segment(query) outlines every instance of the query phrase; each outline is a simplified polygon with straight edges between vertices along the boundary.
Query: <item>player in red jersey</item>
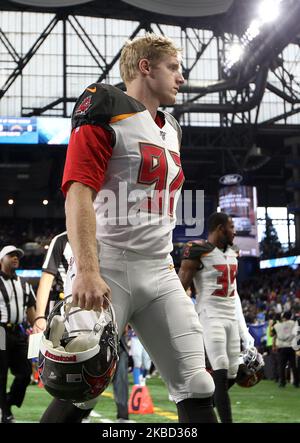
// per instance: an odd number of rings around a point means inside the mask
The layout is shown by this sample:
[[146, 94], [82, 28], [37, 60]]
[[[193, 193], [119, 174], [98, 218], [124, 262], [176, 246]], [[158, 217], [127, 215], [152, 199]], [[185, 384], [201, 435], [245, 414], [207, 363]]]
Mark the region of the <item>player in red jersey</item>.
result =
[[192, 302], [187, 297], [174, 268], [170, 253], [172, 249], [172, 231], [176, 223], [175, 210], [184, 178], [180, 160], [180, 148], [181, 130], [176, 120], [167, 112], [157, 110], [160, 105], [173, 105], [180, 87], [184, 82], [181, 70], [180, 52], [169, 38], [148, 34], [127, 43], [123, 49], [120, 61], [120, 72], [127, 89], [126, 94], [113, 86], [96, 83], [87, 87], [75, 106], [72, 118], [72, 131], [66, 159], [62, 188], [66, 196], [66, 217], [68, 237], [74, 254], [74, 261], [69, 270], [69, 285], [64, 292], [73, 294], [73, 303], [91, 312], [82, 316], [79, 329], [92, 322], [94, 311], [102, 308], [104, 295], [112, 299], [120, 335], [127, 323], [131, 324], [161, 375], [177, 405], [180, 422], [216, 422], [211, 400], [214, 389], [212, 377], [205, 371], [205, 360], [201, 326]]

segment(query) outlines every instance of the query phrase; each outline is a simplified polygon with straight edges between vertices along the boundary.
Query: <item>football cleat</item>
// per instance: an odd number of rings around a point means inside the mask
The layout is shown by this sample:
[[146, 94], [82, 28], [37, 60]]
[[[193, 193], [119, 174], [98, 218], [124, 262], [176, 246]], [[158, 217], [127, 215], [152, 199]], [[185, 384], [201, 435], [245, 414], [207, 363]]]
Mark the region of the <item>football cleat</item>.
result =
[[[100, 312], [88, 311], [73, 307], [72, 303], [68, 302], [69, 296], [55, 305], [48, 318], [46, 329], [41, 339], [39, 357], [39, 376], [45, 388], [53, 397], [63, 400], [79, 403], [95, 399], [107, 388], [115, 372], [118, 359], [118, 336], [114, 308], [108, 299], [108, 307]], [[74, 328], [74, 321], [75, 317], [84, 315], [89, 319], [87, 324], [91, 324], [90, 329]]]

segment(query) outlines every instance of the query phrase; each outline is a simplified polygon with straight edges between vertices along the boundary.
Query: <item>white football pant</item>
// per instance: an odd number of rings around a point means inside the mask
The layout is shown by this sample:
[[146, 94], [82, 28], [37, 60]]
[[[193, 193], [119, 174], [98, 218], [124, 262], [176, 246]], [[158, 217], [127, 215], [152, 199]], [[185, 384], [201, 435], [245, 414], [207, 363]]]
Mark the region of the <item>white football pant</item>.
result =
[[238, 325], [238, 321], [230, 319], [222, 318], [208, 317], [204, 309], [200, 314], [200, 320], [204, 331], [203, 335], [206, 352], [213, 370], [226, 369], [228, 370], [228, 378], [235, 378], [237, 374], [239, 364], [240, 346], [240, 339]]
[[[214, 383], [212, 378], [205, 368], [205, 357], [201, 326], [193, 304], [185, 292], [177, 275], [170, 255], [161, 258], [145, 256], [134, 252], [113, 247], [105, 244], [101, 244], [100, 251], [100, 271], [102, 277], [111, 289], [113, 303], [120, 338], [127, 323], [131, 324], [142, 343], [166, 384], [171, 395], [176, 402], [189, 398], [204, 398], [212, 396], [214, 389]], [[70, 316], [69, 322], [73, 321], [77, 322], [72, 329], [91, 329], [97, 318], [94, 311], [83, 311], [78, 315]], [[66, 296], [71, 293], [71, 276], [76, 274], [76, 267], [73, 263], [68, 272], [65, 292]], [[80, 324], [77, 323], [81, 313], [81, 317]]]

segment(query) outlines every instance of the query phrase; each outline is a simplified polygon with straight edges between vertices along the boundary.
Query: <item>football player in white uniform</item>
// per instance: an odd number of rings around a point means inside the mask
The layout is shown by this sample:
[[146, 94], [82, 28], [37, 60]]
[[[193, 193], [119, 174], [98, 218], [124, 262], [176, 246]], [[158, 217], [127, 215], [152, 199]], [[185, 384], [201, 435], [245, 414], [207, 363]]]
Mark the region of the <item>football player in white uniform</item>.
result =
[[133, 361], [134, 366], [133, 369], [133, 383], [136, 385], [146, 385], [146, 377], [150, 371], [151, 365], [151, 361], [150, 357], [141, 343], [134, 330], [129, 330], [130, 342], [130, 351]]
[[187, 243], [183, 253], [183, 258], [179, 272], [180, 279], [185, 289], [189, 287], [193, 280], [196, 291], [196, 309], [203, 327], [205, 348], [212, 368], [215, 385], [214, 401], [222, 422], [232, 423], [231, 407], [228, 390], [236, 377], [239, 365], [240, 347], [240, 338], [245, 349], [254, 345], [254, 340], [248, 331], [243, 314], [240, 299], [237, 292], [236, 277], [238, 266], [236, 248], [232, 245], [235, 234], [233, 219], [226, 214], [215, 212], [208, 218], [208, 241], [202, 240]]
[[72, 293], [74, 304], [91, 312], [82, 317], [81, 329], [103, 305], [104, 295], [111, 298], [115, 311], [119, 334], [123, 332], [125, 325], [130, 322], [158, 370], [177, 404], [179, 422], [217, 422], [212, 405], [214, 381], [205, 368], [205, 359], [201, 325], [192, 302], [188, 299], [177, 275], [170, 254], [172, 247], [172, 231], [175, 225], [175, 210], [184, 178], [180, 160], [180, 128], [177, 122], [170, 114], [157, 110], [160, 105], [173, 105], [180, 87], [184, 82], [181, 70], [180, 52], [169, 38], [152, 34], [147, 34], [126, 43], [122, 51], [120, 62], [121, 75], [127, 89], [126, 93], [112, 86], [98, 83], [88, 86], [75, 106], [72, 118], [72, 131], [68, 148], [62, 187], [66, 197], [66, 219], [68, 236], [74, 255], [74, 261], [69, 269], [70, 285], [65, 294]]

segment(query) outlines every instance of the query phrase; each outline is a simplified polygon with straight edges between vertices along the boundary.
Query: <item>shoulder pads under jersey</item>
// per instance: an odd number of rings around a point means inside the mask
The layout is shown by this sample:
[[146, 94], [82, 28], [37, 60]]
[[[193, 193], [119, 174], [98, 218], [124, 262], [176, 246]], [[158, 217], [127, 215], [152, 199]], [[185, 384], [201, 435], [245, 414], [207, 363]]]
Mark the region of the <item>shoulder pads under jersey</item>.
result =
[[118, 88], [110, 85], [99, 83], [94, 83], [86, 88], [85, 90], [78, 99], [75, 105], [72, 116], [72, 129], [85, 124], [98, 125], [105, 125], [120, 120], [125, 117], [145, 110], [144, 106], [136, 100], [126, 94]]
[[198, 241], [188, 242], [184, 248], [183, 252], [182, 259], [199, 260], [200, 260], [202, 256], [211, 252], [215, 247], [215, 246], [205, 240], [196, 240]]

